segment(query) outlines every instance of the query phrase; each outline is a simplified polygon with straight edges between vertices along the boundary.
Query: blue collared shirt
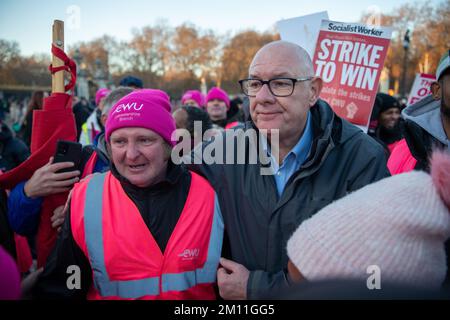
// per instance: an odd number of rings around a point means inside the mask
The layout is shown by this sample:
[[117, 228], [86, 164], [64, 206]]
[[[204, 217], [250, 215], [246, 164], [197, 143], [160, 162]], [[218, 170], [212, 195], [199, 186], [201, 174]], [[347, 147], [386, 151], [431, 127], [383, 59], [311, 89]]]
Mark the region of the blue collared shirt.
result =
[[309, 112], [308, 116], [303, 134], [297, 143], [287, 155], [286, 155], [281, 164], [281, 166], [279, 166], [276, 160], [270, 152], [270, 148], [268, 147], [267, 142], [263, 140], [262, 147], [263, 145], [264, 150], [269, 152], [271, 161], [271, 167], [273, 171], [277, 189], [278, 193], [280, 197], [289, 179], [300, 167], [305, 161], [308, 155], [312, 145], [313, 137], [311, 122], [311, 117]]

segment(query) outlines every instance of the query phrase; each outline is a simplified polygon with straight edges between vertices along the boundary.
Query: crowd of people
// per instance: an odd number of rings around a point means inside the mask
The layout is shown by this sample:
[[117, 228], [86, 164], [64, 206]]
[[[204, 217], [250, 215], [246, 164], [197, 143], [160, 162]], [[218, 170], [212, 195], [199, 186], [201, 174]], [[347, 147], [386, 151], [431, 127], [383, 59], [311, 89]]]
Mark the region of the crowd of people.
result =
[[[231, 98], [222, 88], [214, 87], [205, 94], [190, 88], [181, 98], [181, 107], [174, 110], [165, 91], [146, 88], [140, 79], [131, 76], [123, 79], [116, 89], [101, 88], [96, 93], [94, 110], [86, 108], [81, 100], [73, 105], [77, 139], [82, 146], [80, 165], [75, 168], [73, 162], [54, 162], [53, 158], [8, 190], [1, 190], [0, 239], [0, 298], [63, 299], [260, 299], [408, 297], [448, 297], [450, 239], [450, 51], [445, 53], [439, 64], [431, 95], [411, 106], [404, 106], [394, 97], [384, 93], [377, 93], [368, 134], [338, 116], [320, 96], [323, 81], [315, 75], [311, 59], [303, 47], [284, 41], [274, 41], [259, 49], [248, 68], [248, 78], [239, 81], [244, 98]], [[42, 109], [43, 93], [35, 93], [30, 101], [23, 123], [28, 129], [20, 141], [4, 122], [0, 136], [0, 169], [6, 173], [27, 160], [32, 136], [33, 110]], [[43, 208], [48, 204], [47, 197], [61, 195], [65, 204], [56, 206], [50, 218], [52, 240], [36, 246], [36, 235], [42, 232]], [[29, 267], [39, 254], [37, 269]], [[258, 156], [254, 162], [249, 157], [255, 149]], [[174, 156], [175, 150], [182, 150], [179, 158]]]

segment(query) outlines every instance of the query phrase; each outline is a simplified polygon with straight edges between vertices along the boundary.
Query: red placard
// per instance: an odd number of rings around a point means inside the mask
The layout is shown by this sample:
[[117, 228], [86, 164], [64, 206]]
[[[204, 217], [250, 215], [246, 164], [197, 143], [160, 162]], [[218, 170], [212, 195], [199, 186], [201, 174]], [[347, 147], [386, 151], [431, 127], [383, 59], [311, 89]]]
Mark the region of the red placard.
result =
[[436, 79], [434, 75], [425, 74], [421, 73], [423, 74], [417, 74], [414, 82], [409, 96], [407, 106], [411, 105], [419, 101], [424, 98], [430, 94], [431, 94], [431, 85]]
[[322, 24], [317, 43], [313, 61], [316, 75], [323, 79], [323, 88], [320, 97], [328, 102], [336, 114], [354, 124], [367, 129], [375, 98], [378, 88], [379, 79], [382, 71], [391, 36], [391, 28], [362, 25], [363, 24], [344, 23], [326, 20], [322, 20]]

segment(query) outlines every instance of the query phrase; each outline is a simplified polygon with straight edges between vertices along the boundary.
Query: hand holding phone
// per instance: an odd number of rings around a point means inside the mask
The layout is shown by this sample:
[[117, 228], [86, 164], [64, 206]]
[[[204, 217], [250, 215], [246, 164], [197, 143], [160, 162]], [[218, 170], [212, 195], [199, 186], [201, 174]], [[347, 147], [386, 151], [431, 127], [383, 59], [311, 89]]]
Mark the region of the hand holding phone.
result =
[[[75, 169], [72, 162], [66, 162], [54, 163], [53, 157], [51, 157], [48, 163], [35, 171], [30, 179], [24, 184], [24, 192], [27, 197], [32, 198], [44, 197], [50, 195], [68, 191], [72, 188], [73, 184], [79, 181], [80, 171]], [[56, 173], [62, 169], [65, 169], [69, 172]]]
[[80, 171], [80, 165], [82, 154], [82, 145], [79, 143], [70, 141], [58, 140], [56, 151], [54, 157], [53, 163], [70, 162], [74, 163], [73, 167], [66, 168], [58, 170], [56, 173], [69, 172], [76, 170]]

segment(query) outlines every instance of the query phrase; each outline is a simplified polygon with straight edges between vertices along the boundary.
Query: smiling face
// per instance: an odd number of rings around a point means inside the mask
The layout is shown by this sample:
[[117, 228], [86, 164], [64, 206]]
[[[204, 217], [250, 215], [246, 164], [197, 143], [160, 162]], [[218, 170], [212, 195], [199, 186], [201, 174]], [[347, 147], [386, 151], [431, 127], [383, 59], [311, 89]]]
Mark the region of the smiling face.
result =
[[212, 121], [226, 119], [227, 113], [227, 106], [225, 102], [221, 100], [217, 99], [214, 99], [207, 102], [207, 111]]
[[150, 129], [129, 127], [118, 129], [112, 132], [109, 145], [112, 161], [120, 174], [127, 179], [134, 185], [140, 187], [147, 187], [155, 184], [163, 180], [165, 176], [170, 155], [168, 146], [161, 136]]
[[[268, 85], [264, 85], [256, 95], [255, 97], [250, 97], [250, 108], [251, 116], [258, 129], [265, 129], [269, 130], [278, 129], [281, 144], [286, 139], [291, 139], [298, 141], [302, 133], [305, 126], [308, 112], [310, 108], [317, 100], [321, 87], [321, 79], [315, 78], [311, 81], [307, 81], [295, 84], [294, 92], [291, 96], [285, 97], [276, 97], [269, 90]], [[281, 41], [264, 46], [256, 55], [249, 69], [249, 77], [264, 80], [268, 80], [279, 77], [298, 78], [310, 76], [314, 76], [311, 62], [301, 48]]]
[[400, 110], [397, 108], [390, 108], [385, 111], [380, 113], [379, 118], [380, 125], [386, 128], [391, 129], [395, 127], [399, 120], [401, 115]]

